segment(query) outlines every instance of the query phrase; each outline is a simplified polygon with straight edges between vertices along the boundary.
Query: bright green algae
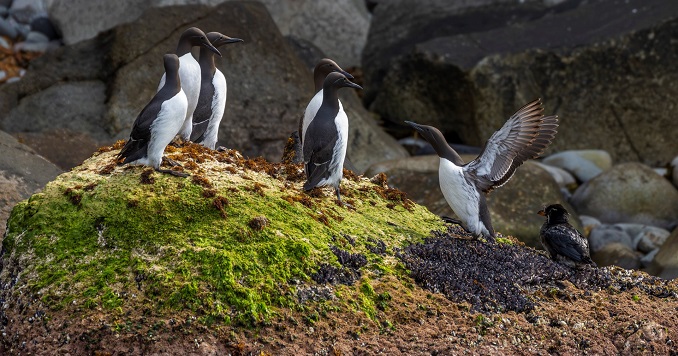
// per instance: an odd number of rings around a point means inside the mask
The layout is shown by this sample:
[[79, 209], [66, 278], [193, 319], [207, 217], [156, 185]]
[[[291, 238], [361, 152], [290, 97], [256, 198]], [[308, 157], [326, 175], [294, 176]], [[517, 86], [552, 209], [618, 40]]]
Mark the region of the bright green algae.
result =
[[[355, 210], [339, 206], [330, 188], [312, 198], [300, 191], [302, 181], [288, 181], [284, 175], [269, 174], [244, 168], [243, 161], [233, 151], [220, 157], [207, 154], [172, 157], [183, 163], [197, 161], [190, 178], [180, 178], [135, 167], [131, 169], [113, 166], [115, 152], [101, 152], [47, 185], [44, 191], [17, 205], [8, 222], [8, 232], [3, 241], [4, 263], [19, 268], [5, 268], [2, 274], [20, 271], [15, 291], [24, 286], [51, 310], [80, 308], [97, 309], [104, 314], [122, 314], [138, 309], [149, 310], [157, 316], [179, 311], [189, 312], [207, 323], [253, 322], [265, 320], [276, 313], [277, 308], [303, 309], [296, 295], [298, 287], [317, 284], [310, 278], [323, 262], [339, 265], [330, 245], [365, 255], [368, 262], [356, 288], [336, 288], [337, 296], [353, 293], [368, 317], [383, 296], [375, 295], [370, 284], [373, 278], [387, 275], [404, 276], [394, 256], [375, 254], [368, 249], [376, 239], [383, 241], [389, 250], [420, 241], [435, 229], [443, 229], [440, 220], [423, 207], [384, 193], [384, 189], [366, 179], [341, 181], [344, 198], [355, 206]], [[269, 223], [262, 229], [250, 223], [256, 217], [265, 217]], [[298, 166], [285, 166], [289, 172]], [[346, 242], [355, 239], [355, 245]]]

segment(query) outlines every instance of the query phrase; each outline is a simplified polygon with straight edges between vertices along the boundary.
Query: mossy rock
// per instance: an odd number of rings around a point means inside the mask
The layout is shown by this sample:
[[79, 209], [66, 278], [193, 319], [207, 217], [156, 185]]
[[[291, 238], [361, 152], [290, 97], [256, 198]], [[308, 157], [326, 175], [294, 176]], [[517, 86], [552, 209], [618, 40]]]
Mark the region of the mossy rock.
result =
[[[396, 259], [379, 253], [377, 245], [392, 251], [421, 240], [442, 225], [439, 218], [382, 183], [351, 175], [342, 181], [343, 197], [353, 208], [338, 205], [332, 189], [302, 192], [303, 172], [301, 165], [270, 164], [262, 159], [246, 160], [236, 151], [220, 153], [191, 144], [179, 149], [168, 147], [168, 156], [181, 164], [190, 177], [182, 178], [156, 172], [146, 167], [117, 166], [115, 160], [118, 147], [105, 148], [70, 172], [62, 174], [42, 191], [15, 207], [8, 222], [8, 231], [2, 242], [2, 299], [10, 301], [8, 315], [28, 301], [45, 316], [55, 312], [85, 316], [94, 315], [110, 324], [142, 311], [145, 316], [185, 315], [205, 325], [255, 324], [265, 322], [281, 308], [301, 310], [299, 291], [316, 284], [312, 279], [323, 267], [337, 273], [347, 269], [338, 262], [339, 251], [364, 256], [365, 264], [354, 269], [356, 289], [346, 289], [357, 298], [369, 296], [371, 278], [386, 275], [402, 275]], [[370, 305], [355, 311], [370, 313]]]

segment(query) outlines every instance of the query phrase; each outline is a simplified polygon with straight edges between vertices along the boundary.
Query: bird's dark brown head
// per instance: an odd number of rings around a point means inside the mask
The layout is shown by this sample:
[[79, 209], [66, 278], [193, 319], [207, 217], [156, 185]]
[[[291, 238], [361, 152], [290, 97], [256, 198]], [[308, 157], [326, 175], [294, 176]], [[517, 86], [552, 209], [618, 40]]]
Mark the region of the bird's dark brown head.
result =
[[222, 54], [211, 44], [206, 35], [203, 31], [196, 27], [191, 27], [183, 32], [181, 37], [180, 42], [187, 41], [192, 46], [198, 46], [206, 48], [220, 56]]
[[444, 152], [449, 149], [449, 145], [445, 139], [441, 131], [436, 128], [432, 126], [425, 125], [421, 125], [410, 121], [404, 121], [408, 124], [414, 128], [424, 139], [430, 143], [439, 156], [445, 157]]
[[546, 216], [548, 223], [555, 223], [568, 222], [569, 214], [565, 207], [560, 204], [553, 204], [547, 206], [537, 213], [542, 216]]
[[164, 62], [164, 66], [166, 73], [177, 73], [180, 65], [179, 58], [174, 54], [165, 54], [163, 57]]
[[351, 74], [343, 70], [337, 63], [332, 60], [327, 58], [324, 58], [319, 61], [314, 69], [314, 79], [316, 92], [322, 89], [324, 80], [329, 74], [334, 72], [343, 74], [347, 78], [350, 80], [355, 78]]

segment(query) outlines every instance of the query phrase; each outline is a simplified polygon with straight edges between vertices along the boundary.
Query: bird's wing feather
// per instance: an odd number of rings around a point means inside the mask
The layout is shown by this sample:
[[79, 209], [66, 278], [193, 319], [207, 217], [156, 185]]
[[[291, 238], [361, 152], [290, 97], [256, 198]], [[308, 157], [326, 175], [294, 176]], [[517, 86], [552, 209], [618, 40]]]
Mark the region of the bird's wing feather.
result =
[[[549, 227], [547, 233], [552, 237], [548, 240], [557, 253], [577, 262], [583, 262], [590, 260], [587, 241], [585, 237], [580, 234], [576, 229], [568, 225], [560, 224]], [[555, 236], [563, 236], [563, 238], [555, 238]]]
[[496, 131], [487, 142], [478, 158], [468, 163], [464, 168], [466, 172], [478, 178], [478, 186], [482, 191], [487, 192], [506, 183], [511, 178], [517, 167], [527, 160], [538, 157], [548, 146], [555, 136], [558, 125], [557, 116], [543, 117], [543, 108], [541, 100], [537, 99], [523, 107], [513, 114], [500, 130]]
[[[329, 175], [329, 168], [334, 149], [334, 144], [329, 142], [325, 143], [308, 136], [307, 137], [308, 142], [305, 143], [304, 148], [304, 154], [307, 176], [307, 180], [303, 188], [307, 190], [316, 186], [321, 180]], [[315, 147], [312, 149], [309, 147]]]
[[142, 110], [137, 117], [134, 122], [128, 143], [122, 149], [118, 156], [120, 158], [128, 158], [124, 161], [133, 161], [135, 156], [139, 156], [134, 154], [141, 148], [146, 146], [146, 143], [151, 139], [151, 125], [161, 109], [162, 101], [158, 100], [154, 97]]

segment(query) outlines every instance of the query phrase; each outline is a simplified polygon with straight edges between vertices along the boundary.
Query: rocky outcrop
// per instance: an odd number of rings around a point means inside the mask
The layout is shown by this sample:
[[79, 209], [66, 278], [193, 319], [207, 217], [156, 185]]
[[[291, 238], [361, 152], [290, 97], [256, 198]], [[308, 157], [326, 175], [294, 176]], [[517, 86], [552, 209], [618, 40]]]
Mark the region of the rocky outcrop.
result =
[[668, 181], [654, 172], [651, 168], [638, 163], [624, 163], [615, 166], [584, 184], [576, 190], [570, 202], [580, 214], [593, 216], [605, 223], [634, 223], [652, 225], [671, 230], [678, 224], [678, 190]]
[[[480, 145], [518, 108], [537, 97], [543, 98], [547, 114], [558, 114], [568, 123], [561, 126], [551, 150], [596, 148], [608, 151], [616, 161], [640, 161], [653, 165], [665, 165], [678, 150], [678, 126], [673, 124], [674, 112], [670, 105], [662, 105], [678, 95], [676, 87], [670, 84], [676, 80], [678, 45], [673, 40], [678, 32], [677, 3], [658, 0], [646, 1], [635, 0], [623, 2], [608, 0], [591, 2], [565, 1], [546, 9], [542, 3], [500, 4], [459, 13], [451, 9], [421, 6], [424, 10], [418, 11], [415, 2], [400, 1], [392, 6], [377, 6], [373, 23], [363, 59], [367, 91], [365, 99], [370, 108], [394, 124], [410, 119], [440, 127], [447, 135], [467, 144]], [[398, 5], [404, 4], [418, 17], [402, 25], [397, 22]]]
[[648, 269], [648, 273], [659, 276], [666, 279], [671, 279], [678, 278], [678, 229], [675, 229], [665, 242], [659, 249]]
[[4, 235], [5, 229], [5, 223], [14, 205], [22, 200], [26, 199], [36, 192], [43, 188], [46, 183], [54, 179], [59, 174], [63, 172], [60, 169], [43, 158], [30, 148], [19, 142], [9, 134], [0, 131], [0, 236]]
[[[346, 0], [329, 2], [309, 0], [299, 1], [289, 1], [263, 0], [264, 3], [283, 35], [294, 35], [315, 43], [338, 62], [346, 66], [358, 66], [362, 49], [366, 41], [369, 24], [369, 15], [363, 3], [359, 1]], [[54, 0], [49, 8], [49, 13], [63, 34], [65, 44], [72, 44], [95, 37], [100, 33], [122, 24], [136, 21], [144, 12], [156, 7], [175, 5], [203, 5], [216, 6], [227, 1], [223, 0], [119, 0], [114, 2], [103, 0]], [[80, 11], [73, 11], [74, 7]]]

